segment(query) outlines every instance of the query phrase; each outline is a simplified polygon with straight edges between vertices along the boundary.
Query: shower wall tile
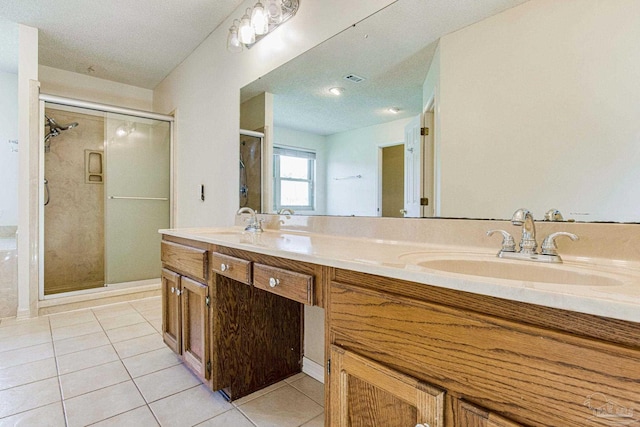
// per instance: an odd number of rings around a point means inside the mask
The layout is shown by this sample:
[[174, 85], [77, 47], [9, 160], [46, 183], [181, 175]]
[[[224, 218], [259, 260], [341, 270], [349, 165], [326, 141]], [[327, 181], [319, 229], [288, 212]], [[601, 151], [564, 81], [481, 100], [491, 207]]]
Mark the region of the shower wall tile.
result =
[[104, 188], [103, 184], [85, 183], [85, 150], [104, 150], [104, 117], [77, 113], [48, 108], [46, 114], [62, 124], [78, 122], [78, 126], [62, 132], [57, 137], [51, 138], [50, 152], [45, 154], [45, 176], [49, 183], [50, 201], [45, 208], [45, 251], [44, 268], [45, 294], [99, 287], [104, 284]]

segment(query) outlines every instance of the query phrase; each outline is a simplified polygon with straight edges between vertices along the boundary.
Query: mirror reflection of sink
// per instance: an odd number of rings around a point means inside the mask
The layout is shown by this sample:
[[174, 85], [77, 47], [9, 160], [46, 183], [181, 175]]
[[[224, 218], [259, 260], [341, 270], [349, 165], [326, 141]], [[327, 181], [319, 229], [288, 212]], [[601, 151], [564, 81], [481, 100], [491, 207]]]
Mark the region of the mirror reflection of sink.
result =
[[589, 270], [585, 271], [581, 269], [562, 265], [537, 264], [526, 262], [506, 262], [497, 258], [492, 260], [450, 259], [432, 259], [415, 263], [422, 267], [445, 272], [510, 280], [552, 283], [562, 285], [595, 286], [616, 286], [625, 284], [620, 280], [614, 277]]

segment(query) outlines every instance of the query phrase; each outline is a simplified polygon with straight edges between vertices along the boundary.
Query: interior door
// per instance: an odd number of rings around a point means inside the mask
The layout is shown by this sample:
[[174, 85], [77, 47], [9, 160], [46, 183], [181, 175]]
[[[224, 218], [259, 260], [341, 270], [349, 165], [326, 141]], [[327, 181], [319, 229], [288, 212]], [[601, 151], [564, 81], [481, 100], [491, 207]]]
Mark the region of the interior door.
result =
[[421, 128], [422, 118], [420, 114], [405, 126], [405, 153], [404, 176], [404, 217], [423, 217], [422, 211], [421, 200], [423, 189], [423, 166], [424, 162], [423, 157], [424, 146], [421, 134]]

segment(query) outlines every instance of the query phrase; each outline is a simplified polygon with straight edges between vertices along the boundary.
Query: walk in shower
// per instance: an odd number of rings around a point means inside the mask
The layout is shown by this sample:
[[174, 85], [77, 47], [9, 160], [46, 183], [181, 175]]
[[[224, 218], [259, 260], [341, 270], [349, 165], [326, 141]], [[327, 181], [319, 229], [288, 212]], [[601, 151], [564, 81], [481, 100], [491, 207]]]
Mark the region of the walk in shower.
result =
[[44, 120], [42, 156], [43, 193], [42, 198], [43, 220], [42, 244], [43, 266], [41, 297], [113, 286], [147, 284], [156, 282], [160, 275], [160, 237], [157, 231], [170, 226], [171, 123], [167, 121], [46, 102], [44, 106]]
[[262, 207], [262, 146], [264, 134], [257, 132], [241, 130], [240, 133], [239, 157], [240, 155], [239, 170], [239, 179], [240, 185], [239, 189], [240, 197], [240, 207], [249, 207], [253, 209], [257, 212], [263, 212]]

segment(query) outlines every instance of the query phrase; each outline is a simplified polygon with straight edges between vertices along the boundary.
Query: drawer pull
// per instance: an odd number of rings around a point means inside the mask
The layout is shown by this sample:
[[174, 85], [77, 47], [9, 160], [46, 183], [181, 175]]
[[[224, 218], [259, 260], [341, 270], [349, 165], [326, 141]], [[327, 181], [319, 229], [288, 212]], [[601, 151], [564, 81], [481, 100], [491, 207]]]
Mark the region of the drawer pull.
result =
[[270, 279], [269, 277], [269, 286], [272, 288], [274, 288], [280, 284], [280, 280], [276, 278], [271, 277]]
[[220, 269], [223, 273], [224, 272], [230, 269], [230, 266], [227, 264], [222, 263], [220, 267]]

